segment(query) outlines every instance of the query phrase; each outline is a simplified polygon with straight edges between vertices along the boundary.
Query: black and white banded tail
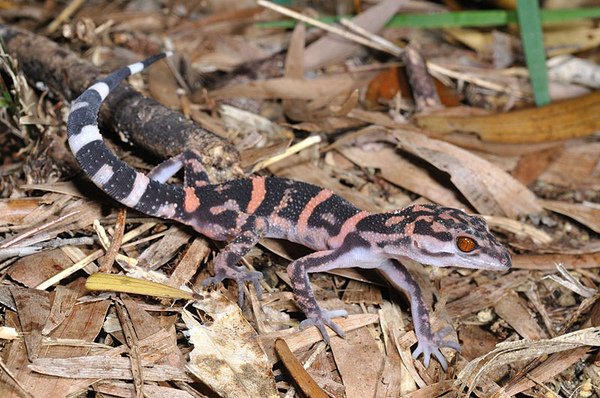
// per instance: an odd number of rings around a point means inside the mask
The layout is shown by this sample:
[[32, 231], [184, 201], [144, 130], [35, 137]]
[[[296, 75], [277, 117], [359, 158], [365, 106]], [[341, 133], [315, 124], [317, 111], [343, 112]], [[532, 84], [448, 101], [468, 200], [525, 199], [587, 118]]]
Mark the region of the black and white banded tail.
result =
[[94, 183], [110, 196], [121, 203], [149, 215], [177, 219], [180, 214], [184, 196], [182, 188], [152, 180], [142, 173], [135, 170], [115, 156], [105, 144], [99, 131], [97, 119], [101, 104], [111, 91], [130, 75], [140, 72], [153, 63], [165, 57], [170, 56], [171, 52], [165, 52], [122, 68], [97, 81], [73, 101], [67, 123], [68, 142], [73, 153], [84, 171]]

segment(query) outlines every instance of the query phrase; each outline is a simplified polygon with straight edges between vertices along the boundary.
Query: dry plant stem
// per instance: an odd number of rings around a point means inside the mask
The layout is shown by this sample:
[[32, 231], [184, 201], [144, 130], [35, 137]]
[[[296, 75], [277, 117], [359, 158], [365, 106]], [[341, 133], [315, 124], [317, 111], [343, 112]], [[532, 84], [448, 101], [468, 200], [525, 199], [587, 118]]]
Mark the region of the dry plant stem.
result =
[[110, 246], [106, 254], [100, 264], [99, 268], [99, 272], [107, 273], [110, 272], [116, 257], [121, 246], [125, 228], [125, 222], [127, 213], [125, 208], [121, 208], [118, 212], [117, 217], [117, 221], [115, 225], [115, 229], [113, 238]]
[[305, 395], [310, 398], [328, 398], [328, 395], [323, 391], [306, 371], [302, 365], [293, 354], [284, 339], [279, 338], [276, 339], [274, 347], [278, 355], [294, 380]]
[[317, 20], [283, 7], [264, 0], [259, 0], [257, 4], [298, 20], [305, 22], [351, 41], [358, 43], [371, 48], [397, 56], [401, 54], [396, 49], [385, 46], [376, 41], [369, 40], [361, 36], [338, 28], [332, 25], [326, 24]]
[[85, 3], [85, 0], [72, 0], [54, 20], [48, 25], [46, 30], [46, 34], [50, 35], [54, 33], [59, 28], [61, 24], [69, 18]]
[[475, 76], [464, 73], [458, 72], [435, 63], [428, 61], [427, 66], [432, 73], [450, 77], [461, 82], [469, 82], [481, 87], [500, 92], [504, 92], [512, 96], [519, 98], [524, 98], [527, 96], [521, 91], [515, 91], [515, 89], [509, 86], [504, 85], [491, 82]]
[[311, 136], [293, 145], [286, 149], [284, 153], [274, 156], [259, 163], [252, 169], [252, 174], [271, 165], [286, 158], [307, 148], [313, 145], [317, 144], [321, 142], [321, 137], [317, 135]]
[[[310, 355], [306, 360], [303, 365], [302, 365], [304, 369], [308, 369], [316, 359], [320, 353], [322, 353], [328, 346], [322, 341], [317, 343], [313, 351]], [[292, 384], [286, 393], [284, 398], [294, 398], [296, 395], [296, 389]]]
[[414, 47], [408, 46], [402, 57], [405, 63], [409, 82], [411, 86], [417, 112], [422, 112], [439, 108], [441, 107], [440, 99], [435, 88], [433, 81], [428, 71], [426, 63], [419, 52]]
[[[44, 290], [81, 269], [85, 268], [90, 263], [98, 259], [104, 254], [104, 250], [96, 250], [81, 260], [69, 267], [51, 277], [37, 286], [36, 289], [40, 290]], [[151, 228], [156, 224], [152, 223], [147, 223], [125, 234], [123, 238], [123, 243], [127, 242], [142, 233], [146, 230]]]
[[33, 228], [20, 234], [15, 236], [11, 239], [7, 240], [0, 244], [0, 248], [5, 248], [13, 246], [19, 242], [35, 234], [37, 234], [44, 230], [55, 226], [61, 222], [70, 218], [80, 213], [80, 210], [75, 210], [48, 222], [41, 225]]
[[399, 55], [403, 53], [404, 50], [396, 45], [380, 36], [373, 33], [352, 22], [351, 20], [343, 18], [339, 21], [342, 25], [358, 34], [363, 36], [371, 41], [379, 44], [390, 49], [390, 51]]
[[143, 386], [144, 382], [141, 361], [141, 356], [139, 350], [139, 342], [130, 317], [125, 306], [120, 301], [116, 301], [115, 307], [129, 350], [129, 354], [131, 365], [131, 369], [134, 382], [134, 386], [136, 394], [136, 398], [144, 398]]
[[[234, 146], [207, 130], [202, 128], [191, 121], [182, 118], [180, 113], [173, 111], [151, 99], [145, 97], [126, 84], [123, 84], [113, 91], [102, 107], [99, 118], [101, 127], [117, 132], [128, 132], [124, 135], [142, 152], [146, 151], [161, 159], [177, 156], [186, 149], [193, 149], [202, 155], [204, 162], [215, 175], [217, 181], [232, 179], [243, 175], [239, 166], [239, 154]], [[101, 73], [96, 67], [44, 37], [35, 35], [28, 31], [10, 26], [0, 24], [0, 36], [12, 56], [16, 57], [26, 77], [33, 82], [44, 82], [50, 90], [68, 100], [72, 100], [87, 88]]]
[[[584, 299], [578, 308], [556, 334], [556, 336], [562, 336], [580, 319], [582, 314], [586, 312], [595, 305], [597, 306], [598, 301], [600, 298], [600, 292], [591, 297]], [[528, 375], [542, 364], [541, 358], [536, 358], [526, 365], [513, 376], [510, 382], [511, 385], [517, 384], [520, 379], [529, 378]], [[588, 322], [582, 322], [584, 328], [590, 326], [589, 320]], [[560, 352], [552, 354], [552, 356], [558, 356], [562, 354]]]

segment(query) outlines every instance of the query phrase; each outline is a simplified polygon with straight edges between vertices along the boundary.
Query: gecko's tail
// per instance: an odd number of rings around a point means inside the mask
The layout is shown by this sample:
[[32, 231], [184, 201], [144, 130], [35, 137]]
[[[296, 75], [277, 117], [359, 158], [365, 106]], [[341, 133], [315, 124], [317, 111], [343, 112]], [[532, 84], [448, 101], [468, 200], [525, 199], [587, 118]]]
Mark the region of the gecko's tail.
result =
[[158, 182], [150, 179], [142, 173], [135, 170], [115, 156], [105, 144], [98, 128], [97, 119], [101, 104], [111, 91], [130, 75], [140, 72], [153, 63], [165, 57], [170, 56], [171, 52], [163, 52], [147, 59], [122, 68], [97, 81], [72, 102], [67, 124], [67, 130], [69, 146], [84, 171], [94, 183], [110, 196], [121, 203], [149, 215], [167, 217], [175, 217], [178, 210], [177, 203], [183, 203], [183, 190], [179, 187]]

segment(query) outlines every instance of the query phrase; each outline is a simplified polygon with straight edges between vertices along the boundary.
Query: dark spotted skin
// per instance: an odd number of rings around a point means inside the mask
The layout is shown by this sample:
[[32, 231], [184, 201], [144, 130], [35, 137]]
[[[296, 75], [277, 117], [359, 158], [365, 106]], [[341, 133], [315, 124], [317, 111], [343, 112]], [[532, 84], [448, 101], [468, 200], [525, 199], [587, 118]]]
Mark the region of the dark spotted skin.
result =
[[[419, 342], [414, 355], [424, 354], [426, 366], [433, 354], [445, 369], [447, 361], [438, 349], [442, 347], [460, 348], [457, 343], [445, 339], [447, 331], [434, 333], [431, 329], [428, 312], [419, 287], [401, 261], [407, 258], [427, 264], [443, 267], [453, 265], [480, 269], [507, 270], [511, 264], [510, 253], [493, 237], [482, 217], [468, 215], [460, 210], [434, 205], [416, 205], [392, 212], [374, 214], [363, 211], [329, 190], [303, 182], [274, 177], [252, 177], [215, 184], [210, 183], [200, 157], [190, 150], [157, 166], [147, 175], [138, 172], [120, 160], [106, 147], [97, 127], [97, 114], [102, 101], [125, 77], [142, 70], [166, 54], [161, 54], [150, 59], [121, 69], [94, 84], [73, 102], [67, 125], [70, 146], [85, 173], [104, 191], [118, 201], [148, 215], [172, 219], [190, 226], [200, 233], [215, 240], [227, 241], [228, 245], [215, 257], [215, 276], [206, 280], [205, 285], [216, 284], [230, 278], [237, 282], [241, 302], [245, 282], [251, 282], [260, 294], [258, 282], [262, 275], [236, 265], [262, 237], [282, 238], [307, 246], [316, 252], [289, 263], [288, 272], [298, 305], [307, 316], [301, 327], [316, 325], [327, 342], [329, 338], [325, 325], [342, 337], [345, 333], [331, 318], [347, 315], [345, 311], [325, 311], [317, 304], [308, 277], [309, 273], [348, 267], [377, 269], [397, 288], [405, 291], [410, 297], [414, 326]], [[180, 169], [184, 169], [184, 186], [168, 184], [167, 180]], [[457, 243], [459, 238], [470, 240], [474, 249], [464, 252]]]

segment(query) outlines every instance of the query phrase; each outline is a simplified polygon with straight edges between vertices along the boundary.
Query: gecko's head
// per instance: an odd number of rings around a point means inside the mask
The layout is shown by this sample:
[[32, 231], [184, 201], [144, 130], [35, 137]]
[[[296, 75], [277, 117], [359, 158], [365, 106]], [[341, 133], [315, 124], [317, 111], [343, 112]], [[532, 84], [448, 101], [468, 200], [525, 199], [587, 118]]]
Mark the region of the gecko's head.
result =
[[[394, 213], [398, 221], [395, 225], [398, 233], [406, 240], [404, 255], [422, 263], [441, 267], [452, 266], [468, 268], [498, 270], [508, 270], [511, 266], [511, 257], [509, 252], [495, 237], [489, 230], [487, 223], [482, 217], [469, 215], [460, 210], [436, 205], [414, 205]], [[387, 251], [394, 251], [392, 246], [383, 249]]]

